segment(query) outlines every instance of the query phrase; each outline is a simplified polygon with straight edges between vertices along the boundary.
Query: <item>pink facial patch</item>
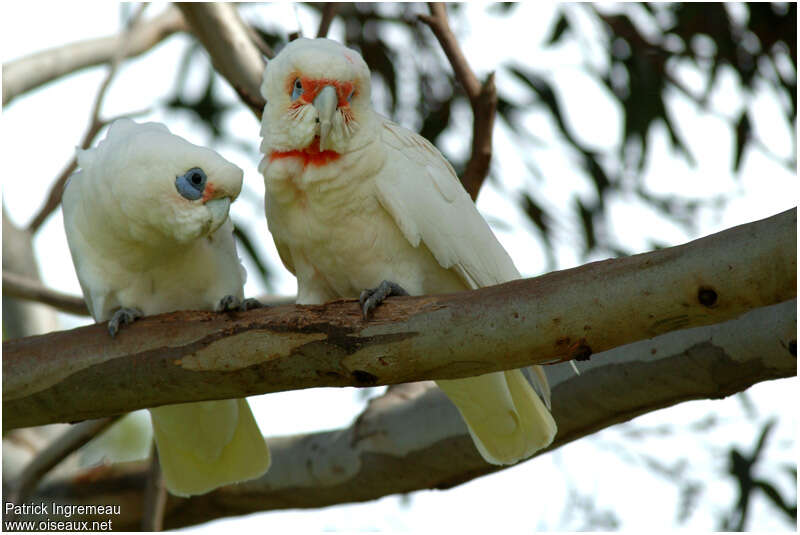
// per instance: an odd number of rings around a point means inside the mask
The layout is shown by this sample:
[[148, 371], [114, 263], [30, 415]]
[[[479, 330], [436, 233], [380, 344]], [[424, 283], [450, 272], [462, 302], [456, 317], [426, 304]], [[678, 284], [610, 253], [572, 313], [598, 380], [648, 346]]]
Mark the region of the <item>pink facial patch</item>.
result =
[[204, 202], [208, 201], [212, 197], [216, 190], [216, 189], [212, 183], [207, 183], [205, 187], [205, 188], [202, 199]]

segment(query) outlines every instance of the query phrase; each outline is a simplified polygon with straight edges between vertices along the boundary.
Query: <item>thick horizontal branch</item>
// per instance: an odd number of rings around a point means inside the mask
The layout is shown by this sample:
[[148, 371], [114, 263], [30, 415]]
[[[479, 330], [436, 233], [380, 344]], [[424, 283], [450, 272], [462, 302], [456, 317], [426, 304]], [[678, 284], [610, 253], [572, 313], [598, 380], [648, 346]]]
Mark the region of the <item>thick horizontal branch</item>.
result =
[[[213, 519], [270, 510], [319, 507], [370, 500], [389, 495], [431, 488], [449, 488], [501, 468], [484, 463], [454, 407], [431, 382], [408, 384], [389, 389], [385, 395], [372, 400], [366, 410], [347, 428], [309, 434], [268, 439], [273, 461], [270, 470], [256, 481], [218, 489], [209, 494], [186, 499], [169, 496], [164, 527], [172, 529], [202, 523]], [[558, 366], [548, 369], [553, 395], [553, 413], [560, 429], [550, 450], [638, 415], [691, 399], [720, 398], [742, 390], [760, 381], [796, 375], [796, 300], [760, 309], [726, 323], [674, 332], [599, 354], [590, 362], [581, 364], [581, 375], [575, 376], [568, 367]], [[56, 501], [77, 504], [121, 504], [122, 515], [114, 519], [116, 529], [136, 529], [141, 515], [142, 491], [149, 467], [145, 462], [92, 469], [92, 477], [80, 477], [80, 472], [49, 483], [34, 497], [35, 503]]]
[[243, 101], [260, 120], [265, 103], [260, 93], [260, 85], [265, 66], [259, 50], [253, 42], [247, 27], [240, 17], [234, 5], [229, 3], [177, 3], [196, 38], [201, 42], [208, 52], [215, 70], [225, 77]]
[[733, 228], [683, 245], [631, 257], [609, 260], [478, 290], [453, 294], [389, 299], [368, 322], [362, 321], [357, 303], [350, 299], [317, 306], [281, 306], [239, 313], [177, 312], [142, 319], [111, 340], [103, 324], [3, 343], [3, 426], [10, 428], [103, 417], [145, 407], [324, 386], [369, 386], [432, 379], [457, 378], [529, 365], [579, 358], [671, 331], [726, 321], [750, 310], [796, 298], [796, 208], [767, 219]]
[[174, 33], [185, 30], [186, 26], [179, 12], [175, 8], [170, 8], [162, 14], [140, 25], [126, 38], [125, 31], [113, 36], [78, 42], [44, 51], [6, 63], [2, 68], [2, 101], [5, 106], [17, 96], [63, 76], [85, 68], [107, 63], [112, 59], [125, 40], [129, 39], [125, 53], [126, 57], [134, 57], [147, 51]]

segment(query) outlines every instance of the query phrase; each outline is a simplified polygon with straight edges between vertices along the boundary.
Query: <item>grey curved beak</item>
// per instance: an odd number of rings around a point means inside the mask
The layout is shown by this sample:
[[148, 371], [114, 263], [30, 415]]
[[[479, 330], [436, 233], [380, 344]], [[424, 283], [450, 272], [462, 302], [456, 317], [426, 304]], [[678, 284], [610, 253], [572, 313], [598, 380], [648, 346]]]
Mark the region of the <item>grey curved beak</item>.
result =
[[314, 99], [312, 104], [318, 112], [319, 124], [319, 128], [320, 150], [327, 150], [328, 137], [332, 126], [332, 118], [338, 106], [338, 96], [335, 87], [328, 85], [321, 90]]

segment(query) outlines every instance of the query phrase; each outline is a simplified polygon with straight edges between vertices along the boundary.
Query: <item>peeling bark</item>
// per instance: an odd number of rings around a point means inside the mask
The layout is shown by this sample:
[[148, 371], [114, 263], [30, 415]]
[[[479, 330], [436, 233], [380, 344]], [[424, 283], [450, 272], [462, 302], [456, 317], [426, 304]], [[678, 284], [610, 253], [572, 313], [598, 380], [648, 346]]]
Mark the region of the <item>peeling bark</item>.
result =
[[631, 257], [609, 260], [478, 290], [446, 295], [396, 298], [381, 306], [367, 323], [362, 320], [356, 301], [342, 300], [319, 306], [282, 306], [239, 313], [177, 312], [142, 319], [111, 340], [103, 324], [3, 343], [3, 424], [6, 429], [57, 422], [97, 418], [141, 408], [180, 402], [234, 398], [248, 395], [321, 386], [369, 386], [433, 379], [458, 378], [528, 365], [587, 358], [592, 354], [675, 330], [711, 324], [735, 318], [749, 310], [796, 298], [796, 209], [763, 220], [744, 225], [682, 245]]

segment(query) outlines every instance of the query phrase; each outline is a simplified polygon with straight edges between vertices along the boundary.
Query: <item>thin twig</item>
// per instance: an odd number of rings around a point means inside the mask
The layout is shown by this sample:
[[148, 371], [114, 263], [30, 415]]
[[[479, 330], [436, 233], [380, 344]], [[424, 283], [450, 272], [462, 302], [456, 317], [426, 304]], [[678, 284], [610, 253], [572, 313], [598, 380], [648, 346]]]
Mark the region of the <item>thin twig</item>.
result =
[[[90, 315], [87, 307], [83, 298], [79, 296], [64, 293], [45, 286], [35, 279], [5, 270], [3, 274], [3, 293], [5, 297], [12, 297], [18, 299], [32, 301], [48, 305], [58, 310], [72, 314], [86, 316]], [[268, 294], [262, 294], [255, 298], [265, 306], [273, 306], [291, 304], [296, 301], [296, 296], [291, 296]]]
[[19, 476], [11, 501], [15, 503], [23, 503], [30, 495], [44, 475], [61, 462], [69, 455], [84, 445], [107, 428], [120, 417], [114, 416], [93, 420], [85, 421], [73, 426], [61, 436], [55, 440], [35, 457], [25, 468]]
[[461, 49], [456, 37], [450, 28], [445, 3], [428, 3], [432, 15], [418, 15], [418, 19], [428, 25], [433, 32], [452, 66], [457, 78], [465, 90], [471, 102], [477, 99], [481, 90], [481, 85], [478, 79], [470, 67], [468, 62]]
[[[111, 58], [108, 71], [99, 89], [92, 108], [90, 123], [83, 137], [80, 147], [85, 150], [91, 145], [97, 135], [110, 121], [101, 119], [100, 112], [106, 94], [111, 82], [116, 74], [121, 60], [125, 57], [130, 46], [130, 36], [138, 25], [147, 4], [143, 4], [131, 18], [128, 26], [121, 39], [121, 44]], [[60, 204], [64, 186], [67, 180], [77, 167], [77, 158], [73, 157], [51, 187], [47, 199], [28, 226], [28, 231], [34, 234], [49, 216]]]
[[151, 532], [162, 531], [167, 495], [155, 442], [153, 442], [150, 459], [150, 464], [148, 472], [144, 494], [144, 503], [141, 524], [141, 530]]
[[473, 128], [472, 152], [461, 182], [474, 201], [477, 197], [481, 186], [489, 172], [492, 152], [492, 133], [497, 104], [497, 97], [493, 73], [490, 73], [485, 82], [481, 84], [469, 65], [449, 24], [445, 4], [441, 3], [429, 3], [430, 15], [418, 15], [419, 19], [430, 27], [439, 42], [470, 101], [474, 117]]
[[[32, 233], [37, 232], [40, 227], [53, 211], [57, 208], [61, 201], [64, 187], [70, 175], [74, 172], [77, 167], [77, 157], [73, 157], [57, 178], [51, 187], [46, 201], [29, 224], [27, 230]], [[83, 150], [89, 147], [99, 132], [106, 125], [106, 121], [99, 121], [93, 116], [89, 126], [82, 139], [80, 146]]]
[[319, 38], [326, 37], [330, 28], [333, 19], [337, 10], [337, 3], [333, 2], [329, 2], [325, 4], [322, 13], [322, 17], [316, 37]]
[[82, 297], [66, 294], [52, 289], [31, 278], [7, 271], [3, 271], [2, 277], [3, 285], [3, 294], [8, 297], [33, 301], [49, 305], [59, 310], [77, 315], [89, 315], [88, 309]]

